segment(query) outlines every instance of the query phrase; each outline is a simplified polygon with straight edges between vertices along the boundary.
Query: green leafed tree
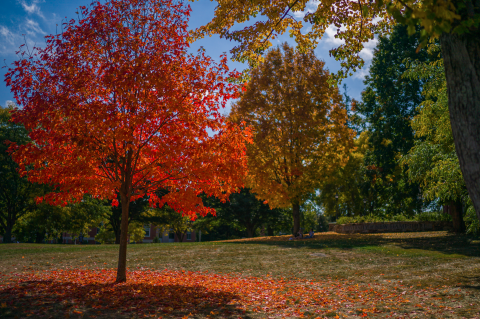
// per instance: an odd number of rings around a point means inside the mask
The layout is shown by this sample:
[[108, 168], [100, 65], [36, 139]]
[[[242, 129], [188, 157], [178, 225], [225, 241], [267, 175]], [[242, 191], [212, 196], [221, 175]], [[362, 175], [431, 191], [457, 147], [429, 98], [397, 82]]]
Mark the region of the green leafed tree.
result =
[[409, 180], [403, 167], [399, 166], [398, 161], [399, 157], [406, 154], [414, 144], [414, 133], [410, 123], [411, 119], [417, 114], [416, 106], [423, 101], [421, 80], [402, 77], [407, 68], [405, 59], [414, 59], [422, 62], [431, 60], [427, 51], [415, 52], [421, 40], [419, 32], [412, 36], [408, 36], [407, 27], [403, 25], [396, 25], [390, 36], [380, 36], [377, 45], [369, 72], [364, 81], [366, 87], [362, 94], [362, 102], [357, 105], [357, 112], [363, 115], [368, 125], [369, 138], [368, 139], [369, 147], [364, 158], [367, 178], [370, 182], [370, 194], [374, 195], [375, 202], [370, 206], [375, 206], [375, 213], [389, 215], [407, 214], [411, 216], [422, 206], [422, 202], [419, 198], [420, 190], [418, 183]]
[[246, 230], [246, 237], [254, 237], [258, 229], [263, 226], [266, 231], [266, 235], [272, 235], [281, 214], [280, 209], [271, 209], [268, 205], [257, 199], [253, 193], [248, 188], [244, 188], [238, 193], [230, 194], [229, 201], [222, 203], [218, 200], [211, 198], [207, 199], [216, 210], [218, 217], [227, 223], [233, 225], [238, 228]]
[[34, 197], [38, 195], [39, 187], [28, 181], [26, 177], [20, 177], [17, 171], [18, 165], [13, 160], [7, 150], [9, 146], [8, 142], [14, 142], [18, 144], [26, 144], [29, 140], [27, 131], [23, 125], [14, 123], [10, 121], [11, 117], [10, 113], [16, 106], [12, 104], [4, 108], [0, 106], [0, 231], [3, 235], [3, 242], [8, 243], [12, 242], [12, 231], [18, 218], [27, 213], [29, 209], [35, 207]]
[[88, 195], [85, 195], [82, 201], [64, 207], [49, 205], [45, 203], [41, 203], [33, 206], [20, 218], [14, 228], [14, 231], [21, 241], [41, 243], [44, 240], [54, 240], [58, 243], [64, 243], [63, 233], [67, 233], [73, 238], [77, 238], [81, 235], [86, 236], [92, 228], [97, 228], [106, 217], [110, 209], [102, 200], [95, 199]]
[[463, 218], [464, 206], [469, 200], [455, 148], [448, 109], [448, 103], [447, 88], [443, 63], [440, 54], [440, 49], [438, 45], [433, 44], [429, 46], [429, 52], [437, 54], [437, 60], [429, 62], [414, 60], [410, 61], [408, 71], [404, 74], [405, 78], [425, 82], [422, 93], [426, 99], [418, 107], [419, 113], [412, 119], [412, 124], [417, 140], [409, 153], [402, 158], [402, 162], [408, 166], [408, 177], [421, 185], [425, 198], [432, 200], [439, 199], [440, 203], [445, 206], [452, 217], [455, 232], [465, 232], [465, 226]]
[[[480, 2], [472, 0], [405, 0], [355, 1], [333, 0], [314, 1], [304, 0], [280, 0], [276, 1], [262, 0], [253, 1], [223, 0], [218, 2], [212, 21], [192, 32], [194, 38], [200, 38], [206, 35], [217, 34], [226, 39], [238, 41], [239, 45], [232, 50], [234, 58], [241, 61], [250, 61], [254, 63], [262, 59], [262, 55], [272, 44], [271, 40], [288, 31], [296, 41], [300, 50], [309, 50], [316, 46], [329, 28], [333, 28], [335, 38], [343, 40], [342, 45], [331, 49], [330, 54], [342, 62], [342, 68], [337, 74], [337, 78], [344, 78], [365, 64], [360, 54], [365, 43], [374, 39], [375, 34], [385, 34], [391, 31], [395, 21], [408, 26], [409, 33], [415, 33], [416, 27], [420, 25], [423, 44], [430, 37], [439, 39], [442, 52], [447, 83], [448, 102], [455, 147], [465, 182], [479, 221], [480, 218]], [[237, 26], [253, 17], [259, 17], [258, 22]]]
[[160, 226], [161, 233], [163, 233], [170, 230], [174, 232], [180, 242], [185, 241], [186, 233], [193, 230], [193, 221], [187, 216], [183, 216], [171, 208], [167, 205], [165, 205], [161, 208], [150, 209], [153, 216], [154, 214], [158, 220], [156, 225]]

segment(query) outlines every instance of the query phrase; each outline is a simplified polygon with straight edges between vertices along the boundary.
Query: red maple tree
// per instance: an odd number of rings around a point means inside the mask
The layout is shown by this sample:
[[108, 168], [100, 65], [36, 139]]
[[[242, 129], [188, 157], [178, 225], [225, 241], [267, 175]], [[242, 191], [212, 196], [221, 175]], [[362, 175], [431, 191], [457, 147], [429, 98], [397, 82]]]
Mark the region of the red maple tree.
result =
[[46, 36], [46, 48], [35, 48], [33, 53], [19, 52], [22, 56], [6, 74], [6, 82], [11, 88], [19, 105], [24, 107], [13, 112], [13, 120], [24, 125], [30, 132], [31, 144], [11, 146], [13, 157], [19, 164], [21, 174], [27, 175], [30, 181], [51, 184], [56, 190], [39, 199], [60, 205], [81, 200], [85, 192], [97, 198], [115, 199], [118, 191], [122, 204], [122, 220], [117, 282], [126, 282], [126, 255], [129, 202], [148, 194], [151, 206], [167, 204], [177, 211], [194, 218], [198, 214], [203, 216], [215, 210], [204, 206], [198, 195], [202, 193], [225, 200], [243, 184], [246, 168], [245, 143], [249, 138], [248, 129], [226, 121], [220, 112], [228, 99], [237, 97], [238, 87], [227, 80], [239, 74], [228, 70], [225, 55], [218, 64], [201, 52], [197, 55], [187, 55], [187, 25], [190, 7], [171, 0], [111, 0], [103, 4], [95, 2], [88, 7], [80, 7], [80, 19], [65, 23], [61, 34]]

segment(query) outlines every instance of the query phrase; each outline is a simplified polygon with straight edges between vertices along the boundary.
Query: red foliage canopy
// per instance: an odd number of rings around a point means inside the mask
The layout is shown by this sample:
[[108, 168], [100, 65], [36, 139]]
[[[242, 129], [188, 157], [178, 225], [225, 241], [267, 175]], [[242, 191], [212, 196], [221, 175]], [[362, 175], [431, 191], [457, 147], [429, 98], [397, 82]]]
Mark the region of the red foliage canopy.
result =
[[[243, 185], [246, 163], [244, 143], [249, 139], [248, 130], [226, 121], [220, 112], [228, 100], [237, 96], [239, 88], [226, 80], [237, 76], [237, 72], [229, 72], [224, 55], [218, 64], [201, 52], [197, 56], [187, 54], [187, 25], [190, 7], [170, 0], [111, 0], [104, 4], [97, 2], [88, 7], [80, 7], [81, 20], [64, 23], [62, 34], [47, 36], [46, 48], [35, 48], [33, 53], [20, 52], [22, 58], [6, 73], [6, 82], [11, 87], [17, 101], [23, 108], [13, 112], [13, 121], [24, 124], [30, 132], [31, 143], [24, 146], [12, 145], [13, 156], [20, 166], [21, 173], [28, 175], [29, 181], [53, 185], [56, 190], [39, 199], [56, 205], [79, 200], [87, 193], [99, 198], [116, 198], [117, 191], [131, 201], [148, 194], [152, 205], [162, 205], [167, 202], [173, 209], [193, 217], [215, 211], [204, 206], [198, 195], [203, 192], [223, 199]], [[168, 191], [160, 195], [159, 189]]]

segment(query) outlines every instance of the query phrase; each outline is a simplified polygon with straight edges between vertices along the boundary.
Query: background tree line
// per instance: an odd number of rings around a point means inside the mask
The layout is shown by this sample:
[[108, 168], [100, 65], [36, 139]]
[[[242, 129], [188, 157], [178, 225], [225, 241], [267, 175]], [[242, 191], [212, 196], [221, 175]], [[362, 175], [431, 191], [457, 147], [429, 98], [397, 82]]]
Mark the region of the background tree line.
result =
[[[257, 129], [258, 137], [249, 149], [251, 171], [247, 188], [230, 196], [230, 201], [223, 203], [214, 198], [203, 197], [204, 205], [216, 208], [217, 216], [202, 217], [193, 222], [167, 207], [150, 209], [147, 198], [136, 199], [130, 206], [131, 237], [140, 240], [143, 236], [143, 225], [149, 223], [173, 230], [181, 238], [188, 229], [202, 230], [204, 241], [296, 232], [300, 229], [327, 230], [326, 222], [341, 219], [353, 221], [368, 217], [372, 220], [452, 220], [456, 232], [478, 233], [479, 224], [465, 186], [455, 150], [449, 117], [445, 75], [438, 43], [430, 43], [427, 50], [416, 50], [421, 40], [419, 32], [409, 37], [406, 26], [397, 25], [389, 36], [380, 37], [360, 101], [351, 100], [345, 86], [342, 98], [338, 89], [329, 90], [328, 72], [312, 52], [298, 53], [287, 45], [270, 50], [262, 67], [252, 69], [250, 86], [234, 106], [230, 118], [234, 121], [245, 120]], [[112, 208], [111, 203], [86, 196], [82, 203], [60, 207], [34, 203], [34, 198], [47, 191], [44, 186], [32, 184], [16, 173], [16, 164], [7, 153], [8, 141], [24, 144], [29, 140], [25, 128], [8, 121], [13, 105], [1, 109], [0, 226], [5, 242], [9, 242], [13, 233], [21, 241], [40, 242], [50, 238], [62, 242], [61, 233], [81, 234], [93, 227], [100, 227], [99, 239], [105, 242], [120, 242], [121, 205]], [[328, 113], [336, 110], [337, 122], [322, 123], [322, 117], [335, 121]], [[330, 124], [337, 139], [325, 138], [329, 133], [323, 128]]]
[[369, 73], [365, 80], [366, 89], [362, 93], [362, 101], [350, 101], [350, 114], [358, 132], [355, 142], [357, 147], [351, 154], [348, 164], [338, 170], [323, 186], [317, 202], [325, 208], [325, 214], [351, 217], [368, 215], [382, 219], [452, 220], [456, 232], [478, 233], [479, 225], [463, 179], [455, 149], [449, 115], [446, 80], [440, 48], [438, 42], [431, 42], [425, 50], [417, 50], [420, 43], [420, 34], [418, 30], [413, 36], [409, 36], [405, 25], [397, 25], [389, 36], [380, 37]]
[[[10, 111], [17, 106], [11, 105], [0, 109], [0, 174], [2, 181], [0, 185], [0, 234], [2, 234], [4, 243], [12, 242], [13, 236], [16, 241], [38, 243], [49, 241], [64, 243], [63, 233], [68, 233], [77, 239], [81, 234], [86, 235], [90, 229], [98, 228], [98, 234], [94, 237], [97, 242], [118, 244], [120, 238], [121, 202], [116, 206], [112, 206], [112, 201], [99, 200], [86, 195], [82, 202], [65, 206], [54, 206], [43, 203], [37, 204], [35, 198], [48, 191], [47, 186], [30, 183], [25, 177], [20, 177], [17, 171], [18, 166], [11, 158], [7, 151], [9, 142], [28, 143], [28, 133], [23, 126], [17, 125], [10, 121]], [[281, 233], [291, 233], [292, 224], [290, 211], [286, 209], [271, 209], [247, 189], [242, 189], [240, 193], [232, 194], [229, 202], [221, 203], [217, 198], [203, 196], [204, 204], [217, 209], [217, 216], [202, 217], [193, 222], [167, 206], [154, 209], [150, 208], [147, 197], [140, 198], [130, 203], [129, 226], [129, 234], [131, 241], [141, 242], [145, 236], [144, 225], [153, 224], [164, 230], [171, 230], [182, 240], [186, 232], [193, 229], [202, 231], [202, 240], [216, 240], [258, 236], [262, 234], [269, 235], [277, 235]], [[313, 228], [317, 231], [327, 230], [326, 222], [319, 211], [305, 203], [302, 210], [301, 222], [303, 228]]]

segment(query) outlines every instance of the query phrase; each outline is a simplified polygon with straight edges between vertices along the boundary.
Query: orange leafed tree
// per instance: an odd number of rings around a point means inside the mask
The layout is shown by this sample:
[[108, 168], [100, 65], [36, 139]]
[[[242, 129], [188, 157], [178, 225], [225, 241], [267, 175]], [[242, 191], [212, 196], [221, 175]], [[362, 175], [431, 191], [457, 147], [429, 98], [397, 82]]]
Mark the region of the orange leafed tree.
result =
[[168, 205], [177, 211], [194, 219], [198, 214], [216, 213], [213, 209], [204, 206], [198, 195], [204, 193], [224, 200], [243, 185], [246, 169], [245, 143], [249, 138], [248, 130], [225, 120], [220, 111], [229, 99], [237, 97], [239, 88], [227, 81], [239, 75], [235, 72], [229, 72], [225, 55], [218, 64], [202, 53], [195, 56], [187, 54], [187, 25], [190, 7], [171, 0], [111, 0], [103, 4], [95, 1], [90, 7], [80, 7], [80, 21], [72, 20], [64, 25], [61, 34], [47, 37], [46, 48], [36, 48], [33, 53], [22, 52], [22, 57], [6, 75], [6, 82], [10, 85], [21, 108], [13, 112], [13, 121], [24, 124], [30, 132], [31, 144], [11, 146], [14, 158], [19, 164], [21, 173], [28, 176], [30, 181], [50, 184], [56, 190], [39, 199], [55, 204], [79, 201], [86, 192], [97, 198], [115, 199], [118, 192], [122, 205], [121, 237], [117, 275], [117, 282], [126, 281], [126, 255], [129, 203], [148, 194], [152, 206]]
[[349, 151], [353, 145], [354, 132], [347, 125], [347, 111], [337, 88], [329, 86], [327, 82], [330, 76], [329, 72], [323, 69], [324, 63], [316, 58], [313, 52], [299, 53], [284, 43], [283, 49], [277, 48], [268, 52], [263, 62], [251, 72], [251, 79], [247, 86], [246, 91], [232, 108], [231, 119], [237, 122], [244, 121], [254, 129], [253, 143], [247, 146], [249, 175], [247, 180], [249, 185], [259, 198], [267, 200], [271, 208], [280, 207], [292, 207], [295, 235], [300, 227], [300, 206], [307, 195], [315, 191], [321, 181], [337, 167], [347, 163]]

